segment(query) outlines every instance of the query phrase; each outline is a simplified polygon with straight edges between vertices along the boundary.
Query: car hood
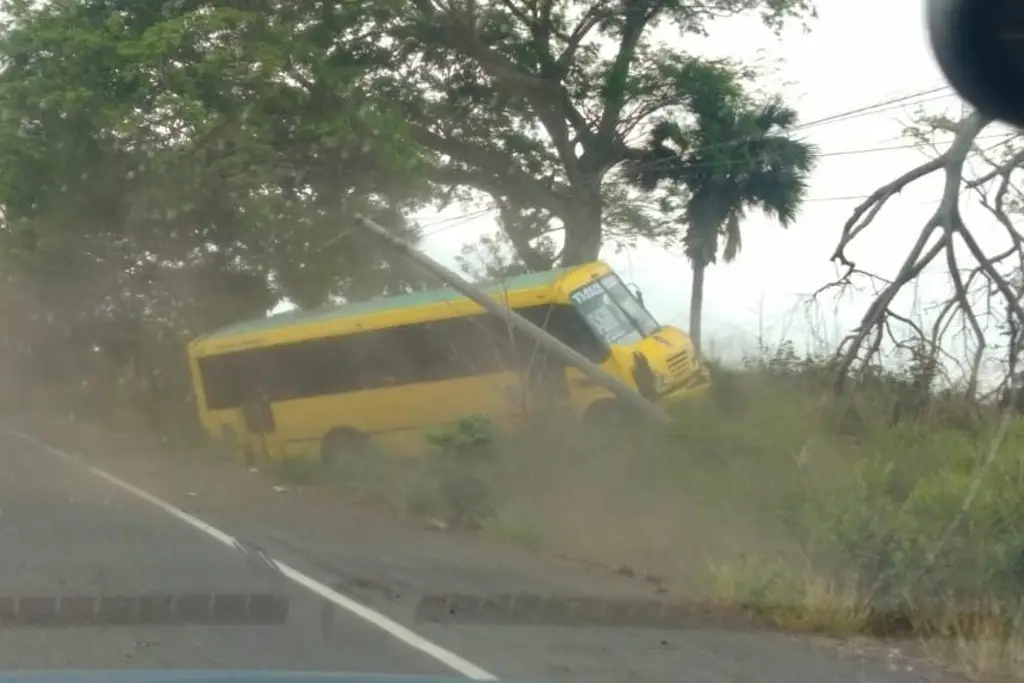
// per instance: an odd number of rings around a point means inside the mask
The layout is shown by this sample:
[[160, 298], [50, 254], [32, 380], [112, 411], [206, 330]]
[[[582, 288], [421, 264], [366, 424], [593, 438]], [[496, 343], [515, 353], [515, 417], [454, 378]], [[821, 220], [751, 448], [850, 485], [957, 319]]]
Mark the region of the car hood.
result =
[[354, 683], [465, 683], [466, 679], [461, 677], [331, 673], [320, 672], [242, 670], [36, 670], [0, 672], [0, 683], [206, 683]]

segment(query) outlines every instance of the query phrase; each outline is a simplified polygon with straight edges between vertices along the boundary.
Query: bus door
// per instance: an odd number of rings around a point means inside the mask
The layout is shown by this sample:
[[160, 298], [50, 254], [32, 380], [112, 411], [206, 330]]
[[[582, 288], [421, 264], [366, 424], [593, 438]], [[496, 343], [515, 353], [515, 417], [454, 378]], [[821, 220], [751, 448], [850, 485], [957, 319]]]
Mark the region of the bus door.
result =
[[240, 456], [249, 464], [252, 460], [252, 452], [250, 442], [250, 436], [246, 427], [243, 410], [239, 407], [232, 409], [224, 409], [217, 412], [217, 417], [208, 426], [208, 431], [211, 437], [229, 454], [233, 456]]
[[276, 432], [276, 423], [271, 402], [264, 391], [257, 386], [249, 395], [248, 399], [243, 405], [241, 410], [244, 426], [244, 440], [249, 452], [254, 454], [257, 459], [261, 457], [266, 458], [270, 457], [273, 451], [272, 441]]

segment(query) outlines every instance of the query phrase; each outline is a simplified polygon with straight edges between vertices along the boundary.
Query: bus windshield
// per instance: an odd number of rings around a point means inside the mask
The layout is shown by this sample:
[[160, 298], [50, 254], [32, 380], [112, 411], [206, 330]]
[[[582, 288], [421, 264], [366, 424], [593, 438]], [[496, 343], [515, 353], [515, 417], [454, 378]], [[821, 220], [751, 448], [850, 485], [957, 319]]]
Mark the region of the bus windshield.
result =
[[608, 344], [630, 344], [638, 342], [657, 331], [660, 326], [654, 318], [639, 302], [617, 275], [611, 273], [574, 291], [569, 297], [596, 334]]

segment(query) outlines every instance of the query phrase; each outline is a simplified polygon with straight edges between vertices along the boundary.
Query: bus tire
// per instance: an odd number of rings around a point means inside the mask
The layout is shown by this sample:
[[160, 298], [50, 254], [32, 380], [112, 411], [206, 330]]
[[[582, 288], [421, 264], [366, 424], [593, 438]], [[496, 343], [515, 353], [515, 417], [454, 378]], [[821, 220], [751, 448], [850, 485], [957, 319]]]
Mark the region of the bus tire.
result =
[[327, 434], [322, 441], [320, 450], [321, 464], [325, 466], [336, 466], [344, 457], [365, 453], [369, 444], [369, 438], [360, 431], [350, 428], [336, 428]]

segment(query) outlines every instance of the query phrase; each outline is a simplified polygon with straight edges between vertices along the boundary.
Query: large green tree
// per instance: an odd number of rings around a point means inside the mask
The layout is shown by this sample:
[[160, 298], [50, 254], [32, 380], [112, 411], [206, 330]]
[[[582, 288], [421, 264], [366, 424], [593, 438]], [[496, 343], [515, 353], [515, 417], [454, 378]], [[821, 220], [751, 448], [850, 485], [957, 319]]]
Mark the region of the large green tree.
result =
[[[415, 139], [433, 154], [428, 176], [437, 184], [457, 191], [476, 190], [503, 204], [531, 210], [528, 220], [502, 221], [503, 230], [525, 264], [532, 268], [548, 267], [555, 260], [571, 264], [596, 258], [604, 241], [653, 233], [658, 226], [614, 174], [616, 169], [639, 156], [651, 122], [660, 117], [681, 115], [688, 109], [692, 93], [711, 83], [726, 83], [752, 76], [750, 71], [729, 60], [711, 60], [687, 51], [689, 38], [712, 30], [714, 21], [734, 15], [759, 14], [770, 27], [812, 15], [811, 0], [387, 0], [371, 4], [392, 9], [385, 33], [397, 50], [389, 74], [397, 101], [403, 101]], [[564, 248], [557, 255], [534, 246], [553, 226], [564, 228]]]
[[[291, 40], [296, 29], [258, 11], [242, 11], [225, 4], [59, 0], [40, 6], [14, 1], [5, 9], [11, 23], [0, 39], [0, 56], [7, 64], [0, 83], [0, 194], [9, 229], [38, 232], [69, 229], [79, 238], [117, 234], [137, 248], [179, 261], [203, 255], [229, 266], [264, 270], [281, 292], [305, 302], [343, 293], [348, 269], [375, 261], [353, 234], [346, 234], [344, 217], [354, 209], [390, 215], [393, 225], [401, 218], [397, 210], [417, 199], [412, 149], [403, 145], [398, 116], [381, 109], [363, 85], [364, 70], [350, 66], [334, 69], [323, 66], [308, 40]], [[332, 92], [327, 104], [288, 81], [303, 60], [302, 69], [318, 73], [317, 87]], [[311, 283], [311, 270], [326, 281]]]
[[700, 348], [705, 273], [708, 266], [716, 262], [721, 247], [724, 261], [731, 262], [742, 247], [741, 225], [750, 209], [756, 209], [775, 219], [785, 228], [792, 224], [805, 198], [810, 174], [815, 160], [815, 148], [811, 144], [793, 139], [791, 131], [797, 122], [796, 112], [776, 98], [762, 103], [751, 102], [741, 89], [712, 87], [692, 98], [693, 122], [662, 121], [653, 130], [646, 150], [633, 169], [634, 179], [643, 190], [652, 191], [664, 183], [682, 193], [684, 207], [679, 218], [682, 242], [693, 271], [691, 293], [689, 333], [696, 346]]
[[7, 345], [37, 358], [36, 366], [54, 376], [76, 377], [102, 360], [103, 373], [128, 374], [153, 386], [180, 368], [183, 340], [212, 326], [263, 313], [284, 296], [310, 307], [337, 296], [365, 297], [415, 285], [420, 275], [389, 259], [379, 245], [347, 227], [353, 211], [367, 213], [414, 238], [401, 215], [428, 197], [417, 167], [417, 150], [404, 131], [401, 116], [376, 100], [359, 55], [346, 54], [341, 65], [326, 46], [357, 22], [350, 8], [338, 16], [338, 32], [330, 36], [302, 35], [300, 25], [281, 22], [276, 7], [191, 1], [54, 0], [43, 4], [13, 0], [0, 4], [6, 20], [0, 34], [0, 264], [13, 278], [2, 294], [32, 304], [13, 306], [30, 317], [5, 323], [27, 334], [27, 342]]

